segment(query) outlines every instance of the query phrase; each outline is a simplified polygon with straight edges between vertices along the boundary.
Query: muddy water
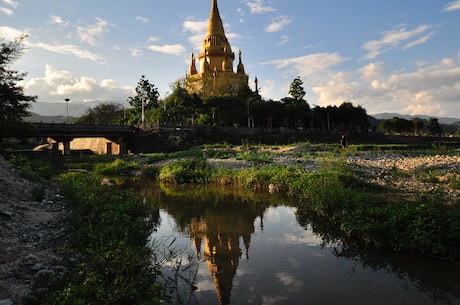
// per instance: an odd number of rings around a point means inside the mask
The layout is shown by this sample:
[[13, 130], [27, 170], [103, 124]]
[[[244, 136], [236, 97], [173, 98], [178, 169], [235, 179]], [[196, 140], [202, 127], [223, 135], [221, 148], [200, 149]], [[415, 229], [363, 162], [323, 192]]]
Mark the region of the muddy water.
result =
[[159, 210], [159, 223], [152, 235], [152, 241], [172, 249], [177, 253], [184, 276], [178, 279], [179, 297], [184, 304], [317, 304], [379, 304], [386, 305], [460, 304], [460, 265], [434, 260], [428, 260], [406, 255], [399, 255], [368, 249], [341, 238], [325, 223], [301, 212], [292, 200], [263, 193], [258, 194], [221, 188], [199, 187], [165, 187], [150, 184], [140, 187], [140, 192]]

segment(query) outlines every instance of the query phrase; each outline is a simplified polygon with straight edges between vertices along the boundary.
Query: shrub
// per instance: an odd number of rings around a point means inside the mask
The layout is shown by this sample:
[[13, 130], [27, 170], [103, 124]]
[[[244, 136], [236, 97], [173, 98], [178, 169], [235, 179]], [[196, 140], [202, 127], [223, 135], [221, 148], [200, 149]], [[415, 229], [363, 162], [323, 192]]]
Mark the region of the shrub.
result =
[[166, 164], [160, 170], [158, 178], [161, 182], [172, 183], [208, 183], [210, 178], [212, 169], [207, 163], [205, 159], [197, 159], [199, 158], [191, 159], [187, 158], [187, 159], [178, 160], [178, 161]]
[[108, 163], [100, 163], [96, 164], [94, 169], [95, 173], [106, 175], [120, 174], [125, 173], [129, 171], [134, 169], [137, 165], [135, 162], [128, 162], [123, 160], [119, 158], [118, 158], [113, 161], [114, 162]]

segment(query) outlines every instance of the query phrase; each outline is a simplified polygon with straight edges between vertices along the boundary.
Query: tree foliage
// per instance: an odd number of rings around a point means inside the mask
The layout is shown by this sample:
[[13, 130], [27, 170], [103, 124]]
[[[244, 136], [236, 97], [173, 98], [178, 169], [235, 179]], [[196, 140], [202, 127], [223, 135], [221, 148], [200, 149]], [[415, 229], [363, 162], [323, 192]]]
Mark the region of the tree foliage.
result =
[[[426, 132], [432, 135], [438, 135], [442, 134], [443, 130], [438, 121], [438, 119], [430, 118], [427, 122], [419, 118], [414, 118], [413, 120], [409, 120], [397, 117], [393, 117], [392, 119], [388, 119], [380, 121], [380, 128], [384, 133], [391, 134], [420, 134]], [[426, 129], [425, 126], [425, 122], [426, 122]]]
[[351, 103], [345, 102], [339, 106], [318, 107], [311, 109], [305, 98], [305, 92], [302, 81], [299, 76], [293, 80], [290, 87], [289, 96], [278, 101], [274, 100], [263, 100], [260, 96], [249, 89], [240, 91], [238, 95], [210, 96], [203, 100], [198, 94], [190, 94], [187, 90], [185, 80], [178, 80], [171, 85], [171, 93], [162, 100], [158, 100], [158, 90], [142, 76], [136, 89], [137, 95], [129, 99], [132, 108], [128, 109], [129, 123], [136, 124], [140, 122], [140, 110], [142, 98], [146, 101], [150, 95], [149, 103], [144, 105], [147, 122], [158, 122], [162, 124], [222, 126], [230, 127], [245, 126], [252, 126], [258, 128], [289, 128], [325, 130], [347, 132], [365, 132], [368, 128], [368, 119], [366, 110], [359, 106], [355, 106]]
[[133, 124], [139, 124], [142, 120], [141, 116], [142, 112], [142, 105], [144, 108], [144, 112], [147, 112], [152, 109], [159, 107], [159, 92], [155, 85], [151, 83], [142, 75], [139, 81], [135, 90], [136, 95], [128, 98], [128, 102], [132, 108], [130, 109], [129, 113], [128, 123]]
[[78, 124], [98, 124], [103, 125], [118, 124], [122, 122], [124, 115], [124, 109], [122, 105], [118, 103], [119, 104], [115, 103], [103, 103], [98, 105], [93, 108], [89, 108], [77, 121]]
[[161, 102], [162, 108], [161, 116], [157, 119], [163, 122], [179, 124], [195, 124], [202, 109], [202, 102], [197, 94], [190, 94], [186, 89], [183, 82], [179, 80], [171, 85], [172, 93]]
[[29, 96], [24, 93], [24, 89], [18, 83], [23, 80], [26, 74], [11, 69], [10, 65], [22, 55], [24, 48], [24, 41], [27, 36], [23, 35], [11, 41], [0, 40], [0, 139], [15, 134], [24, 128], [23, 118], [29, 115], [30, 102], [36, 102], [36, 96]]
[[290, 85], [289, 91], [289, 95], [295, 100], [300, 101], [302, 101], [306, 93], [303, 86], [303, 82], [300, 77], [301, 76], [297, 76], [292, 82]]

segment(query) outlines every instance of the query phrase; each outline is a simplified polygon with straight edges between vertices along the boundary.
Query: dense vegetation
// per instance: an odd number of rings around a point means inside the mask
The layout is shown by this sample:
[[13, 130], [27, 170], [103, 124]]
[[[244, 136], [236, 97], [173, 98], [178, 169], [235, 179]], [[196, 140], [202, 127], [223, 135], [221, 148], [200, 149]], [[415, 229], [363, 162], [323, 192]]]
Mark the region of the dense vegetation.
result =
[[101, 186], [99, 179], [87, 173], [75, 173], [61, 174], [59, 181], [64, 191], [69, 205], [72, 210], [69, 220], [69, 240], [70, 256], [79, 257], [70, 267], [72, 272], [66, 276], [64, 284], [49, 297], [49, 304], [159, 304], [166, 296], [164, 287], [157, 278], [157, 271], [152, 263], [153, 251], [147, 247], [147, 241], [153, 226], [149, 211], [142, 203], [142, 198], [130, 192]]
[[0, 141], [4, 138], [19, 134], [27, 128], [23, 122], [23, 118], [27, 116], [30, 103], [35, 101], [37, 97], [24, 94], [24, 89], [20, 84], [27, 74], [11, 69], [10, 66], [21, 56], [24, 49], [24, 39], [27, 37], [23, 35], [11, 41], [4, 41], [0, 36], [0, 127]]

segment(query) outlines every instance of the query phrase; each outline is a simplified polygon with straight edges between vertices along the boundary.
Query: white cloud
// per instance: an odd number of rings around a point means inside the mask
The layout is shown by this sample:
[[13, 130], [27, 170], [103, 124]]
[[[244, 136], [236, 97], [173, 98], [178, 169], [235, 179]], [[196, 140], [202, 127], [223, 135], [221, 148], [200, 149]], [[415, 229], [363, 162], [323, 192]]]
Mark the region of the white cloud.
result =
[[160, 39], [161, 38], [152, 36], [150, 37], [149, 37], [147, 41], [150, 43], [152, 43], [156, 42], [160, 40]]
[[358, 70], [361, 75], [362, 80], [372, 81], [376, 79], [377, 78], [379, 78], [383, 71], [382, 63], [380, 62], [376, 62], [374, 63], [370, 63], [359, 69]]
[[2, 2], [8, 5], [13, 8], [17, 8], [18, 4], [18, 2], [11, 0], [2, 0]]
[[404, 51], [405, 50], [419, 44], [424, 43], [430, 39], [434, 34], [434, 32], [428, 32], [432, 29], [432, 25], [421, 25], [413, 30], [407, 30], [404, 26], [393, 30], [383, 32], [380, 40], [375, 40], [367, 41], [362, 48], [368, 52], [364, 59], [372, 59], [387, 51], [387, 50], [396, 48], [402, 43], [407, 42], [403, 47]]
[[150, 18], [141, 16], [136, 16], [135, 20], [136, 18], [136, 20], [142, 22], [140, 23], [146, 24], [150, 23]]
[[17, 8], [18, 4], [17, 2], [10, 0], [3, 0], [1, 1], [10, 7], [11, 8], [1, 7], [0, 8], [0, 13], [1, 13], [7, 16], [12, 16], [14, 13], [13, 9]]
[[287, 68], [291, 70], [294, 74], [301, 75], [308, 75], [313, 73], [317, 73], [326, 71], [330, 68], [343, 62], [345, 59], [341, 57], [338, 53], [319, 53], [315, 54], [307, 55], [299, 57], [283, 59], [275, 60], [263, 64], [270, 64], [275, 65], [278, 69]]
[[178, 44], [167, 44], [165, 45], [151, 45], [147, 48], [150, 49], [152, 51], [166, 54], [175, 55], [177, 56], [182, 55], [185, 53], [185, 49], [182, 45]]
[[97, 22], [93, 25], [92, 25], [85, 27], [77, 27], [78, 36], [80, 40], [87, 43], [91, 45], [96, 45], [96, 39], [102, 35], [104, 33], [108, 31], [108, 27], [112, 25], [107, 21], [99, 18], [96, 18]]
[[67, 22], [62, 19], [62, 17], [56, 15], [52, 15], [50, 19], [50, 23], [53, 24], [64, 27], [68, 25], [69, 24], [68, 20]]
[[263, 0], [256, 0], [252, 1], [247, 1], [245, 2], [246, 6], [250, 9], [251, 14], [262, 14], [270, 12], [276, 11], [276, 9], [263, 3]]
[[341, 70], [338, 65], [346, 60], [337, 53], [320, 53], [294, 58], [282, 59], [265, 63], [275, 65], [277, 69], [281, 70], [286, 80], [285, 82], [263, 81], [264, 92], [286, 92], [289, 84], [295, 76], [300, 75], [303, 79], [309, 102], [320, 106], [339, 105], [345, 101], [362, 106], [370, 113], [387, 112], [395, 112], [414, 115], [421, 114], [437, 116], [458, 116], [460, 110], [460, 52], [455, 57], [442, 59], [435, 63], [425, 62], [413, 71], [387, 71], [383, 62], [378, 61], [366, 64], [353, 70]]
[[28, 31], [25, 31], [9, 27], [5, 26], [0, 26], [0, 38], [6, 39], [8, 40], [12, 40], [21, 36], [21, 35], [28, 34]]
[[280, 37], [282, 38], [281, 39], [279, 43], [278, 42], [278, 46], [281, 46], [287, 44], [290, 40], [289, 36], [284, 35]]
[[403, 47], [403, 50], [406, 50], [411, 48], [417, 45], [425, 43], [436, 33], [433, 32], [431, 32], [419, 38], [418, 39], [408, 43]]
[[84, 102], [99, 101], [125, 101], [133, 92], [133, 88], [117, 85], [113, 79], [106, 79], [99, 82], [92, 77], [82, 76], [78, 77], [74, 75], [69, 71], [59, 70], [50, 65], [45, 65], [44, 76], [34, 78], [24, 83], [24, 90], [29, 94], [38, 95], [39, 101], [54, 102], [59, 102], [67, 97], [74, 101]]
[[460, 63], [447, 59], [435, 64], [428, 65], [413, 72], [386, 72], [380, 63], [373, 63], [351, 72], [347, 73], [338, 72], [333, 75], [328, 83], [315, 86], [313, 90], [317, 96], [319, 105], [337, 105], [345, 101], [349, 101], [361, 105], [365, 108], [372, 108], [374, 112], [396, 112], [415, 115], [422, 114], [441, 116], [450, 115], [458, 113], [458, 101], [460, 101]]
[[0, 7], [0, 12], [5, 15], [10, 16], [14, 14], [13, 10], [6, 8]]
[[88, 59], [94, 61], [104, 61], [103, 57], [86, 50], [74, 45], [68, 44], [57, 45], [53, 45], [45, 43], [35, 43], [30, 46], [35, 47], [43, 49], [49, 51], [61, 54], [75, 56], [82, 59]]
[[290, 24], [292, 20], [287, 16], [279, 16], [271, 20], [273, 21], [265, 28], [266, 33], [267, 32], [277, 32], [281, 30], [285, 27]]
[[460, 10], [460, 0], [456, 0], [456, 1], [449, 2], [449, 3], [445, 5], [444, 10], [444, 11], [448, 12], [458, 10]]
[[186, 21], [184, 21], [183, 26], [183, 31], [186, 32], [190, 32], [189, 39], [188, 39], [191, 44], [192, 44], [194, 48], [200, 49], [203, 39], [206, 34], [208, 24], [208, 20], [196, 21], [191, 19], [191, 17], [188, 17]]
[[143, 50], [136, 48], [132, 49], [131, 50], [131, 55], [134, 57], [142, 57], [144, 54]]

